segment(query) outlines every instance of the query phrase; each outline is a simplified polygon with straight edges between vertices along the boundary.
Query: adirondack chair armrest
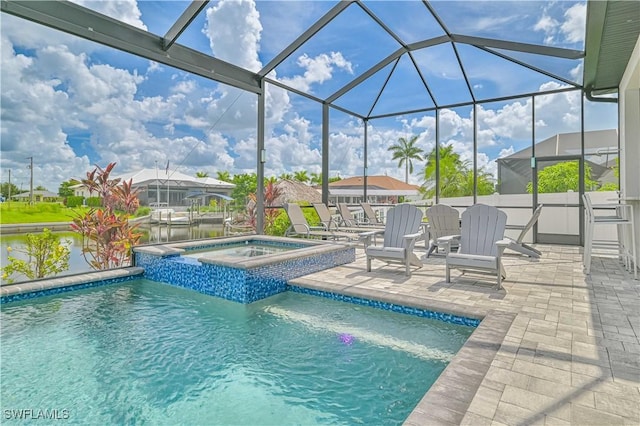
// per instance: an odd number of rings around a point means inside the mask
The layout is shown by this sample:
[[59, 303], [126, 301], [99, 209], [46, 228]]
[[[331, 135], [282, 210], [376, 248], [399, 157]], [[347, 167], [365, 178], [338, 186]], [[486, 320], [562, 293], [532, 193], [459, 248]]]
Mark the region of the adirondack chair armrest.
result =
[[418, 233], [408, 234], [403, 236], [404, 240], [407, 241], [413, 240], [414, 242], [419, 240], [424, 237], [424, 233], [422, 232], [416, 232]]
[[371, 245], [372, 239], [373, 239], [378, 235], [382, 235], [384, 232], [384, 230], [376, 230], [374, 231], [370, 231], [359, 233], [359, 239], [363, 241], [365, 248]]
[[504, 239], [497, 241], [496, 244], [498, 248], [498, 257], [501, 257], [505, 249], [511, 244], [512, 240], [505, 238]]
[[451, 252], [451, 247], [458, 244], [461, 237], [461, 235], [451, 235], [447, 236], [441, 237], [437, 239], [438, 245], [438, 246], [443, 248], [447, 254]]

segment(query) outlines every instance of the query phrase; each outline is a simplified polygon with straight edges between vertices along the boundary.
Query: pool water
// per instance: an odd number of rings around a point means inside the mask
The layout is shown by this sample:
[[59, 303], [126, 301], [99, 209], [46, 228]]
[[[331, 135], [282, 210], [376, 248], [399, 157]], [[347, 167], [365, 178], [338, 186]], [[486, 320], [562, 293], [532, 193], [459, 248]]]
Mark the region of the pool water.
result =
[[185, 257], [199, 258], [204, 257], [219, 256], [219, 255], [235, 257], [252, 257], [276, 254], [300, 248], [296, 246], [279, 246], [275, 245], [251, 243], [251, 244], [241, 243], [237, 244], [220, 246], [219, 248], [212, 248], [201, 250], [191, 250], [181, 255]]
[[245, 305], [146, 280], [140, 280], [3, 305], [0, 314], [2, 367], [1, 371], [1, 411], [19, 409], [68, 411], [69, 422], [83, 424], [274, 424], [401, 424], [472, 332], [473, 328], [290, 292]]

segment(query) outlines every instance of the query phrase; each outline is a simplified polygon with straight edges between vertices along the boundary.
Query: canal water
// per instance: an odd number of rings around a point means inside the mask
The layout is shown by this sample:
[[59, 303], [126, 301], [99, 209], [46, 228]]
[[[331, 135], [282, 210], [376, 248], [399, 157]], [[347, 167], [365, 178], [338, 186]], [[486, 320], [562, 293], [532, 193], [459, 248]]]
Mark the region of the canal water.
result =
[[[219, 237], [223, 235], [223, 226], [218, 224], [199, 224], [188, 226], [142, 225], [137, 229], [143, 233], [141, 244], [183, 241]], [[65, 232], [54, 232], [70, 249], [69, 269], [57, 276], [68, 275], [92, 271], [92, 269], [85, 260], [82, 254], [81, 238], [79, 234], [69, 231]], [[12, 247], [11, 256], [26, 260], [27, 256], [15, 251], [24, 247], [26, 239], [26, 234], [7, 234], [0, 237], [0, 267], [7, 266], [9, 252], [8, 248]], [[26, 281], [26, 277], [13, 274], [12, 278], [14, 282]], [[1, 284], [5, 284], [4, 279]]]

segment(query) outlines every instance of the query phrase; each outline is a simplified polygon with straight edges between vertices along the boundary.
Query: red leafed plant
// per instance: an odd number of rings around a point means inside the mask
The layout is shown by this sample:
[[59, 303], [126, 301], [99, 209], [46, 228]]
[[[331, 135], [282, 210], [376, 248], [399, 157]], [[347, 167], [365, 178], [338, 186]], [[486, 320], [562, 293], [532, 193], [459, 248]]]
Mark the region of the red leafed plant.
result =
[[[281, 210], [274, 208], [267, 208], [275, 205], [278, 198], [280, 197], [281, 193], [280, 189], [276, 186], [275, 181], [270, 179], [265, 182], [264, 193], [264, 204], [265, 208], [264, 215], [264, 228], [266, 233], [269, 233], [270, 229], [273, 225]], [[256, 194], [253, 193], [248, 195], [250, 202], [248, 208], [247, 207], [249, 217], [248, 222], [255, 230], [257, 221]]]
[[98, 270], [114, 268], [130, 264], [132, 247], [138, 244], [142, 234], [137, 231], [137, 225], [131, 225], [128, 221], [129, 216], [139, 208], [138, 191], [133, 189], [131, 180], [123, 182], [119, 179], [110, 179], [110, 174], [117, 163], [110, 163], [104, 170], [98, 166], [92, 171], [87, 173], [87, 178], [81, 181], [88, 189], [90, 194], [97, 194], [102, 200], [102, 208], [93, 208], [73, 219], [72, 229], [82, 235], [82, 252], [85, 259], [92, 268]]

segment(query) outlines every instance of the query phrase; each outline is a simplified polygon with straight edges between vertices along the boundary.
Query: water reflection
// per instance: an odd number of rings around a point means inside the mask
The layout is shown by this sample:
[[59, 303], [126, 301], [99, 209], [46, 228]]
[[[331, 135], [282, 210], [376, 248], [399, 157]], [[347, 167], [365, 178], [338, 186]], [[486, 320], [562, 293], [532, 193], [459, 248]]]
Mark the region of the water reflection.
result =
[[[141, 240], [142, 244], [182, 241], [218, 237], [223, 235], [223, 225], [202, 224], [187, 226], [145, 225], [138, 228], [143, 235]], [[82, 241], [80, 236], [73, 232], [54, 232], [70, 250], [69, 269], [57, 276], [68, 275], [92, 271], [92, 269], [85, 260], [82, 254]], [[26, 233], [24, 234], [14, 234], [2, 235], [0, 242], [0, 266], [5, 267], [8, 261], [8, 247], [15, 249], [22, 249], [26, 240]], [[27, 260], [27, 256], [14, 250], [11, 255], [17, 258]], [[13, 274], [12, 279], [16, 282], [25, 281], [26, 277]], [[4, 279], [1, 284], [5, 284]]]

